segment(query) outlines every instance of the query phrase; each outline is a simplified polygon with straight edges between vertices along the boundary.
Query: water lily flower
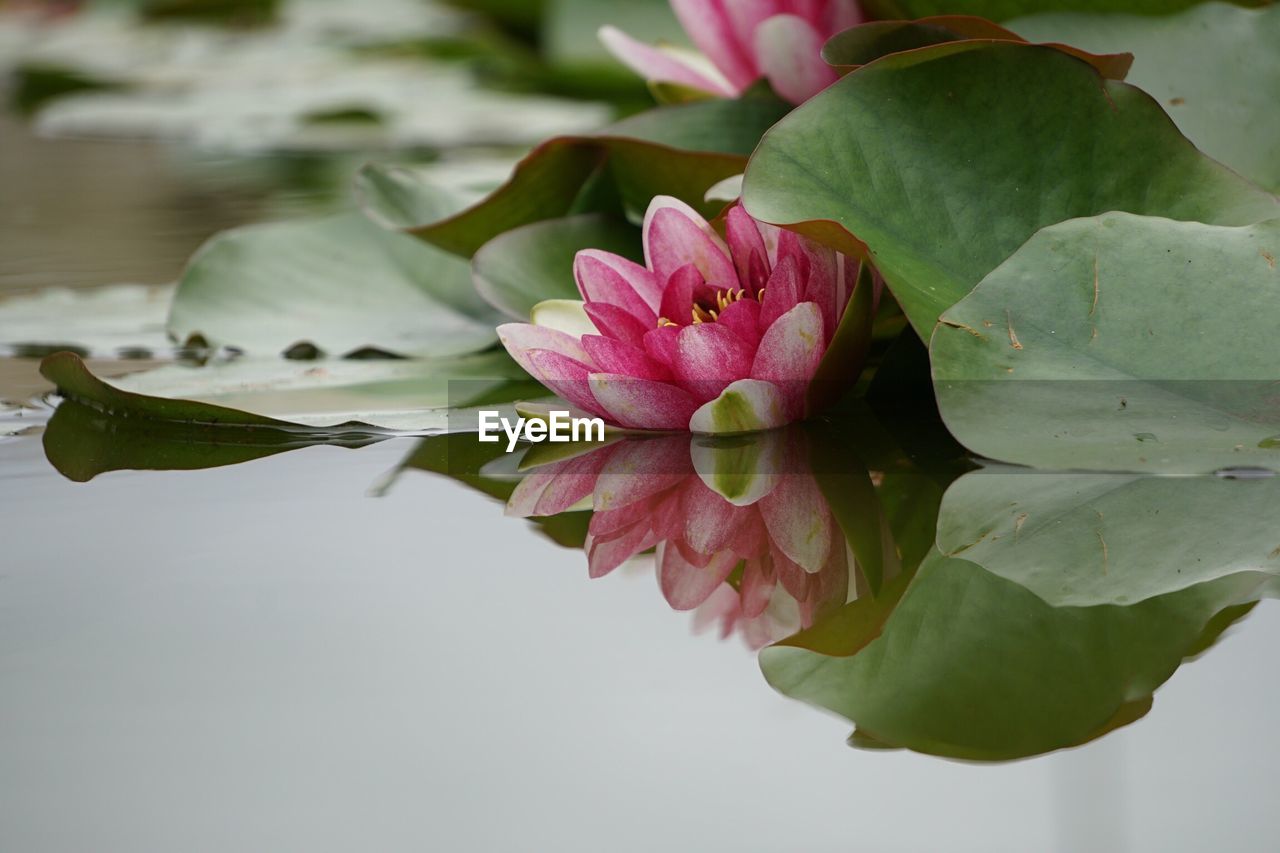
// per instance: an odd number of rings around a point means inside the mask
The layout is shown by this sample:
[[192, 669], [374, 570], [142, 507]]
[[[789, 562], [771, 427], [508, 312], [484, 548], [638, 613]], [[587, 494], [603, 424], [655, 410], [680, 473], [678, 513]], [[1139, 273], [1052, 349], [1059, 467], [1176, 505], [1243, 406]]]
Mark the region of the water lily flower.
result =
[[723, 447], [699, 444], [691, 435], [632, 438], [532, 469], [508, 500], [507, 514], [520, 517], [556, 515], [589, 500], [593, 510], [585, 546], [590, 577], [602, 577], [628, 561], [652, 549], [661, 592], [674, 610], [695, 611], [695, 628], [719, 621], [724, 635], [736, 632], [755, 648], [801, 630], [849, 599], [855, 562], [842, 532], [807, 464], [807, 445], [795, 431], [774, 431]]
[[820, 56], [822, 45], [833, 35], [864, 21], [857, 0], [671, 0], [671, 5], [683, 27], [703, 56], [690, 55], [645, 44], [610, 26], [600, 30], [601, 41], [620, 61], [651, 81], [671, 83], [719, 96], [735, 97], [764, 76], [780, 96], [798, 105], [836, 80], [837, 74]]
[[[653, 199], [643, 222], [644, 266], [605, 251], [583, 250], [576, 255], [574, 273], [583, 302], [559, 299], [538, 304], [531, 313], [532, 324], [505, 324], [496, 331], [507, 350], [533, 377], [577, 408], [621, 428], [716, 433], [746, 432], [777, 427], [810, 415], [811, 386], [849, 304], [857, 279], [857, 262], [790, 232], [754, 221], [738, 203], [727, 211], [725, 240], [693, 209], [677, 199], [661, 196]], [[833, 358], [854, 362], [822, 373], [851, 382], [866, 350], [836, 346]]]

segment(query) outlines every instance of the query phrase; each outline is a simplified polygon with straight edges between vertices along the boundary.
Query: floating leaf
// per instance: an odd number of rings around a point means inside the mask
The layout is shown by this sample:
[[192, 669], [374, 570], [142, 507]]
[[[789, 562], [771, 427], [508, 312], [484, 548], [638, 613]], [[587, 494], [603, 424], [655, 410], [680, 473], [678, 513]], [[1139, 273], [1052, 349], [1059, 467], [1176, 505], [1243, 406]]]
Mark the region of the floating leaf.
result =
[[[878, 19], [909, 19], [940, 15], [975, 15], [998, 21], [1036, 13], [1064, 11], [1132, 13], [1142, 15], [1167, 15], [1196, 5], [1199, 0], [862, 0], [862, 5]], [[1265, 0], [1245, 0], [1240, 5], [1253, 6], [1260, 5]]]
[[1280, 470], [1280, 457], [1269, 439], [1280, 433], [1280, 407], [1276, 393], [1280, 356], [1275, 329], [1280, 328], [1280, 268], [1280, 219], [1246, 227], [1227, 227], [1113, 213], [1044, 228], [942, 318], [930, 348], [940, 413], [953, 435], [973, 452], [1002, 461], [1060, 469], [1079, 468], [1198, 474], [1231, 467], [1256, 466]]
[[325, 439], [347, 434], [379, 434], [389, 430], [416, 432], [439, 431], [449, 427], [449, 409], [511, 400], [535, 393], [534, 386], [505, 353], [492, 352], [450, 359], [299, 362], [275, 359], [243, 359], [202, 367], [173, 365], [125, 377], [110, 385], [93, 376], [78, 357], [68, 352], [46, 357], [40, 369], [65, 397], [111, 415], [218, 427], [264, 428]]
[[[371, 166], [364, 168], [356, 183], [364, 205], [424, 240], [453, 253], [469, 257], [493, 237], [520, 226], [581, 212], [643, 213], [652, 197], [663, 193], [680, 198], [711, 217], [724, 205], [703, 200], [707, 188], [739, 172], [763, 132], [787, 111], [788, 105], [771, 96], [751, 94], [736, 100], [718, 100], [660, 108], [626, 119], [592, 136], [561, 137], [542, 144], [518, 164], [510, 179], [480, 203], [452, 216], [422, 215], [440, 209], [439, 186], [403, 169], [388, 175], [387, 167]], [[389, 189], [396, 196], [390, 203], [386, 197]]]
[[476, 290], [492, 305], [513, 318], [527, 321], [533, 307], [545, 299], [581, 299], [573, 273], [574, 258], [578, 250], [592, 248], [621, 255], [643, 263], [639, 229], [619, 219], [598, 214], [584, 214], [529, 224], [501, 234], [484, 245], [473, 257], [472, 268]]
[[[843, 71], [850, 71], [889, 54], [971, 39], [1025, 43], [1027, 39], [984, 18], [958, 15], [928, 17], [914, 21], [875, 21], [849, 29], [832, 37], [822, 48], [823, 60]], [[1054, 46], [1094, 66], [1102, 75], [1111, 79], [1124, 79], [1131, 64], [1131, 56], [1119, 51], [1106, 55], [1097, 55], [1056, 43]]]
[[1202, 150], [1270, 190], [1280, 190], [1280, 112], [1277, 108], [1280, 84], [1280, 5], [1252, 11], [1223, 3], [1206, 3], [1161, 20], [1142, 16], [1110, 14], [1048, 14], [1015, 20], [1009, 25], [1030, 39], [1060, 41], [1091, 50], [1132, 52], [1135, 58], [1129, 81], [1147, 91], [1163, 105], [1183, 133]]
[[218, 234], [194, 256], [182, 278], [169, 315], [169, 332], [181, 342], [196, 336], [213, 345], [231, 346], [250, 353], [276, 355], [303, 342], [326, 354], [339, 355], [370, 349], [397, 354], [448, 356], [487, 348], [496, 340], [493, 328], [497, 316], [474, 294], [467, 262], [382, 227], [357, 212], [323, 218], [249, 226]]
[[918, 333], [927, 339], [938, 317], [1041, 227], [1074, 217], [1119, 210], [1222, 224], [1247, 224], [1280, 215], [1280, 202], [1194, 149], [1146, 94], [1127, 84], [1102, 79], [1091, 67], [1051, 47], [1003, 43], [959, 42], [890, 56], [857, 70], [793, 111], [764, 137], [747, 170], [743, 198], [753, 217], [794, 227], [854, 253], [864, 244]]

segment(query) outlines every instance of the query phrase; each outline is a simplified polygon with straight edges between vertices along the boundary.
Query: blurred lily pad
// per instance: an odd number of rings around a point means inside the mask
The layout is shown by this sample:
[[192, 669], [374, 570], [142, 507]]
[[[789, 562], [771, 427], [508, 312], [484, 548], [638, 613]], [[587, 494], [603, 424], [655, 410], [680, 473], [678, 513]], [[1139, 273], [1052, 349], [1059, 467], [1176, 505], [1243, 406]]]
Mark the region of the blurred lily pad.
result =
[[165, 332], [165, 319], [173, 287], [123, 284], [90, 289], [48, 288], [33, 294], [12, 296], [0, 300], [0, 355], [42, 355], [59, 350], [72, 350], [84, 356], [109, 357], [147, 357], [171, 351], [172, 346]]
[[1275, 390], [1280, 377], [1279, 302], [1280, 219], [1250, 226], [1230, 227], [1112, 213], [1054, 225], [1039, 232], [943, 317], [931, 342], [931, 362], [940, 411], [952, 435], [973, 452], [1002, 461], [1051, 468], [1202, 474], [1220, 469], [1254, 466], [1280, 471], [1280, 403]]
[[1163, 19], [1137, 15], [1065, 13], [1037, 15], [1009, 22], [1011, 27], [1029, 39], [1060, 41], [1093, 51], [1130, 51], [1136, 57], [1128, 80], [1157, 98], [1184, 134], [1202, 150], [1273, 192], [1280, 189], [1280, 50], [1280, 5], [1253, 10], [1211, 1]]

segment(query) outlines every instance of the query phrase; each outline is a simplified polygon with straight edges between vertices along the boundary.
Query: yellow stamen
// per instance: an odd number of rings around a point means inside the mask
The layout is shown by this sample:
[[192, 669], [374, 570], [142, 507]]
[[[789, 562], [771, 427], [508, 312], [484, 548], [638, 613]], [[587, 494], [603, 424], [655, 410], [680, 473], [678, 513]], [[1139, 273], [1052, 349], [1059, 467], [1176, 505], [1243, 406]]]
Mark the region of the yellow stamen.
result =
[[672, 326], [677, 326], [678, 324], [664, 317], [659, 317], [657, 323], [657, 327]]

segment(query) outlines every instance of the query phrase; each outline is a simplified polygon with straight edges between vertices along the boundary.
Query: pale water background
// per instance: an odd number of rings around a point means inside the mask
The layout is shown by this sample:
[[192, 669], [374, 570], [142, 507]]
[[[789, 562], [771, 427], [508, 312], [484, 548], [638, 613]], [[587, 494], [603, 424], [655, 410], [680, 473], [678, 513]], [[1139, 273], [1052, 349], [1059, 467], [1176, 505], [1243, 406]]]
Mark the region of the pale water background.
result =
[[[691, 635], [689, 616], [669, 611], [649, 570], [588, 581], [584, 555], [554, 545], [490, 500], [443, 478], [409, 470], [380, 498], [371, 492], [414, 446], [395, 440], [358, 450], [319, 446], [223, 469], [184, 473], [116, 472], [76, 485], [54, 472], [34, 434], [0, 442], [0, 849], [17, 853], [269, 851], [1263, 851], [1276, 850], [1280, 749], [1275, 649], [1280, 648], [1280, 608], [1268, 600], [1160, 689], [1148, 717], [1079, 749], [1003, 765], [973, 765], [902, 752], [868, 752], [845, 746], [851, 725], [774, 693], [741, 643]], [[34, 142], [11, 123], [3, 126], [4, 204], [0, 205], [0, 288], [168, 280], [208, 232], [303, 205], [296, 190], [259, 194], [217, 170], [193, 177], [168, 149], [131, 144]], [[13, 152], [40, 159], [40, 181], [31, 178]], [[10, 362], [2, 375], [32, 377], [34, 362]], [[113, 168], [58, 168], [89, 157]]]

